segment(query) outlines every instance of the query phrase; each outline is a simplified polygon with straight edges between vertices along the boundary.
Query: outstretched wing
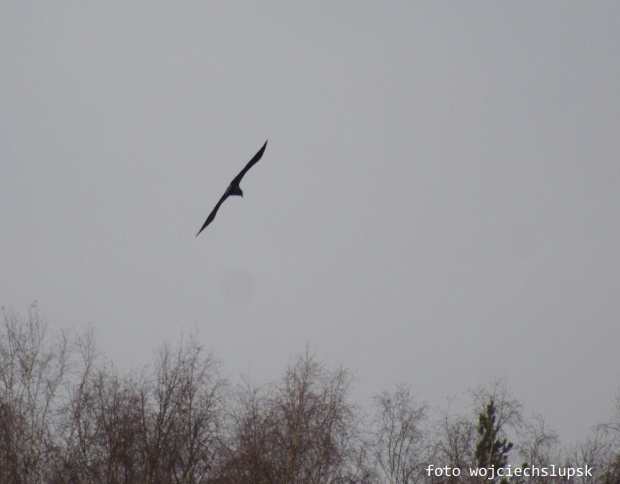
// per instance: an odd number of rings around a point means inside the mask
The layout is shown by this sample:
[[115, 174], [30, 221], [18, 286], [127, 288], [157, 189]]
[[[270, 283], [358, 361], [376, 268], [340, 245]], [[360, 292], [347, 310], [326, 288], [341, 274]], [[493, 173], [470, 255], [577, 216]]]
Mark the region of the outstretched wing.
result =
[[267, 140], [263, 146], [254, 156], [247, 164], [239, 174], [235, 177], [231, 183], [231, 185], [235, 185], [238, 186], [244, 176], [262, 157], [267, 145]]
[[229, 190], [227, 189], [225, 193], [213, 209], [207, 218], [205, 222], [199, 231], [196, 235], [196, 237], [214, 220], [217, 213], [221, 205], [229, 196]]
[[232, 190], [234, 195], [242, 193], [235, 193], [235, 188], [239, 189], [239, 184], [244, 176], [252, 167], [255, 164], [261, 159], [266, 148], [267, 140], [261, 149], [260, 149], [237, 176], [233, 180], [222, 197], [210, 213], [202, 227], [196, 235], [196, 237], [214, 220], [221, 205], [230, 195]]

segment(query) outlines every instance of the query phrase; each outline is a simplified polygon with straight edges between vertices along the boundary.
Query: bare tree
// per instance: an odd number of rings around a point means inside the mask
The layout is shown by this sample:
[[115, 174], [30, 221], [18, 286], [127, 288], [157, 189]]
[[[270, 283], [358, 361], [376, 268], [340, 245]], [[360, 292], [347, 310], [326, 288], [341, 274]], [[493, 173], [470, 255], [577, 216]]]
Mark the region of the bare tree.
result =
[[374, 397], [376, 412], [374, 420], [373, 456], [376, 465], [389, 484], [406, 484], [423, 478], [426, 458], [427, 433], [423, 426], [426, 419], [426, 405], [416, 403], [408, 386], [400, 384], [393, 393], [385, 392]]
[[[494, 446], [506, 439], [508, 431], [516, 432], [523, 423], [521, 405], [511, 394], [503, 381], [499, 380], [492, 384], [490, 388], [481, 387], [468, 391], [472, 401], [471, 414], [459, 415], [452, 415], [450, 409], [452, 402], [451, 400], [446, 411], [442, 412], [437, 434], [434, 439], [431, 464], [438, 466], [437, 462], [452, 469], [458, 468], [459, 476], [449, 475], [445, 473], [439, 475], [431, 474], [426, 476], [426, 481], [434, 483], [458, 483], [463, 484], [479, 482], [490, 482], [486, 476], [482, 478], [469, 475], [469, 469], [478, 468], [480, 464], [484, 465], [484, 459], [481, 460], [481, 441], [484, 437], [479, 433], [480, 425], [491, 424], [487, 437], [489, 441], [485, 447], [484, 454], [488, 456], [496, 454], [498, 450]], [[492, 401], [492, 415], [489, 414], [489, 405]]]
[[[393, 392], [384, 392], [374, 398], [375, 412], [370, 429], [359, 407], [349, 401], [354, 376], [344, 368], [329, 369], [307, 350], [291, 362], [277, 382], [256, 387], [247, 382], [232, 393], [220, 373], [220, 362], [202, 349], [195, 334], [175, 346], [163, 345], [156, 354], [154, 364], [139, 371], [121, 372], [99, 358], [92, 329], [81, 334], [49, 332], [34, 303], [25, 318], [2, 308], [0, 326], [0, 484], [50, 483], [55, 484], [93, 483], [190, 484], [313, 484], [391, 483], [468, 484], [492, 482], [487, 476], [469, 476], [469, 468], [484, 466], [520, 466], [589, 468], [594, 477], [576, 475], [557, 479], [557, 483], [620, 484], [620, 392], [616, 398], [612, 419], [596, 427], [588, 439], [569, 450], [562, 449], [557, 436], [539, 416], [523, 420], [521, 405], [501, 382], [469, 392], [473, 404], [462, 414], [451, 413], [451, 402], [438, 419], [428, 423], [426, 406], [415, 401], [408, 386], [401, 385]], [[515, 484], [543, 484], [544, 476], [512, 476], [506, 481]]]
[[437, 474], [433, 472], [425, 476], [425, 481], [435, 484], [446, 483], [457, 483], [466, 484], [476, 481], [468, 476], [467, 471], [470, 467], [476, 467], [475, 450], [478, 436], [474, 419], [470, 415], [452, 414], [451, 409], [454, 399], [449, 399], [447, 408], [440, 412], [440, 417], [437, 423], [430, 454], [429, 464], [438, 467], [445, 466], [451, 469], [459, 469], [460, 475], [455, 477], [454, 472]]
[[[524, 422], [518, 432], [519, 438], [519, 442], [517, 446], [517, 453], [523, 466], [529, 467], [533, 466], [540, 469], [544, 467], [548, 468], [553, 464], [557, 465], [565, 460], [559, 446], [560, 442], [556, 432], [547, 425], [544, 419], [541, 415], [533, 415], [530, 420]], [[530, 484], [543, 484], [549, 478], [539, 475], [530, 473], [521, 478], [519, 482]]]
[[95, 368], [97, 353], [93, 328], [88, 328], [83, 335], [78, 335], [76, 339], [76, 348], [79, 358], [74, 367], [74, 375], [75, 381], [71, 382], [65, 403], [60, 412], [60, 423], [58, 427], [58, 439], [56, 464], [54, 474], [57, 481], [62, 482], [83, 482], [78, 476], [86, 476], [89, 462], [89, 450], [92, 444], [91, 440], [96, 425], [93, 412], [88, 412], [94, 400], [90, 386]]
[[166, 482], [192, 483], [203, 482], [213, 472], [220, 442], [225, 382], [219, 375], [219, 362], [211, 355], [202, 356], [203, 350], [194, 334], [174, 351], [165, 345], [160, 349], [155, 366], [155, 374], [151, 393], [143, 398], [143, 432], [146, 437], [146, 451], [149, 482], [162, 482], [158, 476], [166, 475]]
[[278, 467], [284, 482], [297, 483], [333, 483], [354, 481], [364, 478], [364, 469], [357, 468], [361, 444], [356, 407], [347, 401], [353, 378], [352, 374], [342, 367], [329, 372], [307, 351], [288, 367], [281, 381], [275, 385], [275, 394], [271, 403], [272, 409], [272, 417], [276, 424], [276, 443], [281, 452]]
[[347, 401], [351, 388], [352, 376], [346, 369], [340, 368], [330, 372], [306, 350], [305, 354], [297, 358], [286, 370], [281, 380], [262, 389], [257, 389], [246, 386], [237, 398], [238, 405], [234, 417], [234, 436], [227, 473], [228, 479], [221, 482], [319, 483], [323, 484], [365, 482], [370, 476], [366, 461], [365, 448], [356, 407]]
[[159, 350], [152, 375], [145, 371], [123, 375], [108, 366], [96, 367], [96, 354], [92, 340], [85, 339], [80, 346], [83, 368], [64, 415], [65, 448], [57, 476], [58, 482], [130, 483], [205, 483], [213, 472], [214, 460], [219, 448], [219, 435], [225, 384], [218, 374], [219, 363], [210, 355], [204, 356], [194, 334], [188, 340], [173, 350], [166, 344]]
[[64, 414], [65, 447], [61, 453], [63, 456], [62, 465], [58, 467], [56, 481], [61, 482], [119, 483], [128, 482], [143, 482], [141, 478], [144, 468], [140, 458], [143, 438], [141, 431], [141, 397], [144, 392], [144, 382], [135, 377], [119, 375], [114, 369], [105, 366], [92, 372], [78, 389], [73, 389], [72, 397]]
[[225, 463], [221, 470], [218, 482], [223, 483], [233, 483], [242, 482], [250, 484], [266, 484], [278, 482], [276, 478], [276, 461], [278, 457], [278, 450], [274, 445], [277, 427], [276, 420], [272, 414], [267, 387], [257, 387], [245, 379], [234, 395], [233, 407], [229, 413], [229, 436], [226, 451]]
[[576, 446], [571, 456], [572, 466], [582, 466], [587, 465], [592, 468], [593, 477], [579, 476], [573, 481], [594, 484], [618, 484], [620, 480], [620, 389], [615, 396], [614, 405], [614, 412], [611, 420], [595, 427], [591, 436], [583, 443]]
[[42, 482], [48, 477], [50, 449], [54, 447], [54, 417], [58, 410], [59, 390], [65, 378], [70, 351], [69, 339], [65, 333], [58, 333], [48, 344], [47, 331], [47, 322], [40, 318], [35, 301], [31, 306], [26, 320], [12, 311], [2, 308], [2, 325], [0, 329], [0, 481], [14, 484]]
[[492, 384], [490, 388], [480, 387], [470, 391], [475, 409], [477, 415], [485, 410], [489, 402], [493, 401], [495, 409], [495, 425], [498, 430], [498, 436], [506, 437], [507, 433], [512, 430], [516, 432], [523, 424], [522, 405], [517, 399], [513, 397], [504, 380], [497, 380]]
[[573, 447], [573, 451], [568, 454], [566, 464], [567, 467], [582, 467], [587, 465], [592, 471], [592, 477], [578, 476], [569, 480], [565, 479], [566, 482], [586, 483], [595, 484], [618, 484], [617, 480], [609, 480], [615, 473], [613, 468], [615, 455], [613, 441], [605, 430], [599, 429], [595, 429], [593, 433], [583, 442]]

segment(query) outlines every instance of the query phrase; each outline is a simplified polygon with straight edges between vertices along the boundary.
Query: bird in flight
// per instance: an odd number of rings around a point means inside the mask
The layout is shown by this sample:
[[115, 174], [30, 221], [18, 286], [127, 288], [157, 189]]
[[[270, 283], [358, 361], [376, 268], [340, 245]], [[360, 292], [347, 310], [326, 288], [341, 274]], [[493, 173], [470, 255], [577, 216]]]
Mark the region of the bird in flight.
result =
[[240, 183], [245, 174], [261, 159], [266, 148], [267, 140], [262, 147], [232, 181], [219, 201], [210, 213], [202, 227], [196, 235], [196, 237], [214, 220], [218, 210], [224, 201], [230, 196], [234, 195], [243, 197], [243, 193], [240, 187]]

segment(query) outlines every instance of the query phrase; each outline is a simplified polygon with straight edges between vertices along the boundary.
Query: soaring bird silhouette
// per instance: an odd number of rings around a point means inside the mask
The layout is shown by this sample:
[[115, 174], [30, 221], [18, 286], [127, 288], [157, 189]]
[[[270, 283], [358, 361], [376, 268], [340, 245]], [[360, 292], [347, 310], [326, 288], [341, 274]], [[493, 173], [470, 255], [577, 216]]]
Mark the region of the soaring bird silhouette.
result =
[[214, 220], [218, 210], [224, 201], [230, 196], [239, 196], [243, 197], [243, 193], [240, 187], [240, 183], [245, 174], [261, 159], [266, 148], [267, 140], [262, 147], [247, 164], [242, 170], [232, 181], [219, 201], [210, 213], [202, 227], [196, 235], [196, 237]]

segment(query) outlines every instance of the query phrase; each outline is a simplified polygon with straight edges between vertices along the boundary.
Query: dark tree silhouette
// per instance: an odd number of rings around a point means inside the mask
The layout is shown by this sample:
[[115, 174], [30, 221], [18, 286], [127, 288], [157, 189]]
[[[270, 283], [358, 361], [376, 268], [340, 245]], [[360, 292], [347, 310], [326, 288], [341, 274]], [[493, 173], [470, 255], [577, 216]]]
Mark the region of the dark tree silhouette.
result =
[[[478, 431], [480, 438], [477, 444], [475, 453], [477, 461], [478, 467], [493, 467], [496, 469], [506, 466], [508, 459], [508, 453], [514, 445], [506, 439], [499, 437], [500, 428], [496, 423], [496, 410], [495, 403], [492, 398], [487, 405], [485, 411], [479, 414]], [[502, 483], [507, 481], [502, 478]]]

